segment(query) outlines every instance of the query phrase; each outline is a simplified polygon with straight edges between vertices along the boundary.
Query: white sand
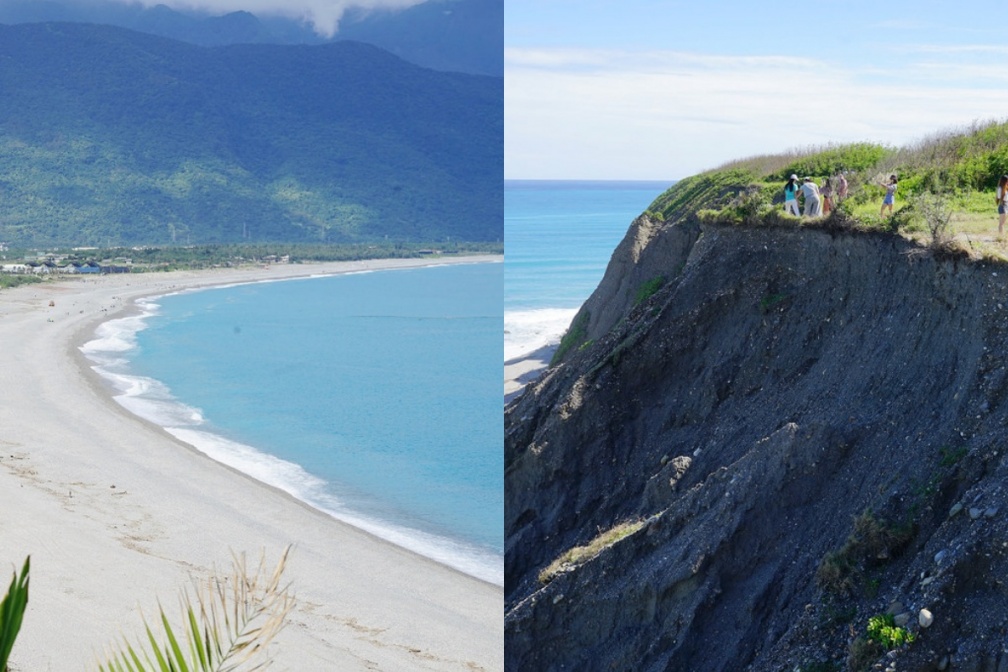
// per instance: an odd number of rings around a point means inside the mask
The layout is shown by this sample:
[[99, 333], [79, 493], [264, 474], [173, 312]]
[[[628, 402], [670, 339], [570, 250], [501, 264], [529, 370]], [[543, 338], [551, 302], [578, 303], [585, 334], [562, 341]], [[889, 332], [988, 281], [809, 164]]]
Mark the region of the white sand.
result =
[[0, 578], [4, 591], [13, 571], [32, 555], [30, 599], [23, 628], [11, 655], [12, 670], [40, 672], [96, 669], [96, 655], [125, 634], [132, 640], [141, 630], [140, 608], [149, 617], [156, 613], [157, 599], [174, 611], [179, 590], [215, 567], [230, 569], [230, 551], [246, 551], [254, 561], [263, 549], [271, 566], [287, 544], [294, 544], [286, 575], [299, 602], [273, 647], [276, 670], [299, 672], [334, 670], [503, 670], [503, 591], [377, 539], [304, 506], [287, 495], [210, 460], [158, 428], [131, 415], [117, 405], [77, 350], [100, 322], [132, 306], [132, 298], [186, 287], [362, 269], [432, 263], [422, 259], [209, 271], [89, 277], [0, 290]]
[[548, 367], [552, 357], [557, 348], [555, 344], [540, 348], [533, 352], [504, 362], [504, 403], [506, 404], [521, 394], [524, 390], [525, 386], [538, 378]]

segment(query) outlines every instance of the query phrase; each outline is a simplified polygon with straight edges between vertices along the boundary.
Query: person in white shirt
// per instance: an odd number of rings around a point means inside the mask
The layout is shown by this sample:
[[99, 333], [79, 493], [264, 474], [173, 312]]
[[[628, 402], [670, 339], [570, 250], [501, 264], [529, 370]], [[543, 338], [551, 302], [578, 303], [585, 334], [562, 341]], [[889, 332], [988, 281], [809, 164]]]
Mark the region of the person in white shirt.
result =
[[813, 217], [821, 215], [821, 202], [819, 189], [809, 176], [805, 177], [801, 188], [804, 198], [804, 208], [803, 215], [807, 217]]

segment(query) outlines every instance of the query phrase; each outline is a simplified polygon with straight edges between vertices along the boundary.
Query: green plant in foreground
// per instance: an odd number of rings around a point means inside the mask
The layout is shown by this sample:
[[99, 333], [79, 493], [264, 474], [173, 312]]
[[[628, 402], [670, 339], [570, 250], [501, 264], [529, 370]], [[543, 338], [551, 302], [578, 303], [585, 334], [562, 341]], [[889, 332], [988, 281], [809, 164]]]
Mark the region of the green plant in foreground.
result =
[[880, 614], [870, 618], [868, 623], [867, 632], [869, 640], [879, 643], [888, 651], [913, 642], [915, 638], [914, 634], [905, 628], [895, 625], [894, 618], [891, 614]]
[[162, 607], [158, 609], [164, 637], [160, 642], [145, 619], [146, 642], [139, 643], [136, 648], [124, 641], [125, 648], [111, 654], [108, 662], [98, 667], [101, 672], [230, 672], [241, 669], [247, 671], [263, 669], [271, 662], [266, 655], [266, 647], [284, 625], [284, 620], [295, 604], [287, 586], [281, 586], [280, 580], [289, 552], [289, 546], [283, 553], [272, 575], [265, 574], [262, 558], [256, 573], [249, 575], [244, 556], [234, 558], [233, 570], [230, 576], [222, 577], [216, 574], [196, 588], [195, 605], [186, 591], [180, 597], [185, 623], [178, 633], [183, 634], [182, 644]]
[[28, 599], [30, 556], [25, 561], [20, 577], [15, 573], [7, 593], [0, 604], [0, 669], [7, 671], [7, 663], [12, 647], [20, 629]]

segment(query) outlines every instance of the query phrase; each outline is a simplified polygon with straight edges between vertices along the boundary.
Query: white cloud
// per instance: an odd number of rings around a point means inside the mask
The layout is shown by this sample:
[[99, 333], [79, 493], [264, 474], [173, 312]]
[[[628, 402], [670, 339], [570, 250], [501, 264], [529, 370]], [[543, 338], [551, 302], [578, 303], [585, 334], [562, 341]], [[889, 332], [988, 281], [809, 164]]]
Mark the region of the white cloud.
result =
[[943, 129], [967, 124], [974, 120], [1003, 117], [1008, 109], [1008, 73], [983, 65], [957, 67], [946, 63], [925, 63], [893, 69], [864, 68], [859, 70], [805, 58], [709, 56], [662, 51], [520, 50], [505, 50], [505, 175], [510, 178], [678, 179], [733, 159], [813, 145], [860, 141], [901, 145]]
[[[221, 14], [243, 10], [259, 15], [277, 15], [300, 19], [313, 25], [316, 31], [325, 36], [332, 36], [338, 29], [339, 22], [345, 12], [350, 9], [377, 10], [390, 10], [403, 9], [423, 3], [428, 0], [140, 0], [141, 5], [150, 6], [162, 4], [178, 10], [197, 10], [217, 14]], [[119, 0], [126, 2], [131, 0]]]

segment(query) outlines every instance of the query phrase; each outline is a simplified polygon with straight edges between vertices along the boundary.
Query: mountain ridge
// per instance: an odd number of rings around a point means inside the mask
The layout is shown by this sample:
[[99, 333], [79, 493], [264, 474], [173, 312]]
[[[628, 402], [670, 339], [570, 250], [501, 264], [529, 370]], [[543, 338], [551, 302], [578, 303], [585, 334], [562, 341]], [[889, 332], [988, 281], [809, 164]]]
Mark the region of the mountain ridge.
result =
[[[381, 238], [412, 240], [498, 240], [502, 238], [503, 90], [501, 79], [422, 69], [374, 46], [349, 41], [315, 46], [242, 45], [201, 47], [113, 27], [54, 23], [0, 27], [0, 157], [0, 239], [10, 244], [166, 243], [184, 234], [194, 242], [236, 242], [253, 229], [252, 240], [353, 242]], [[76, 227], [85, 227], [82, 241], [74, 238]]]
[[375, 45], [420, 66], [440, 70], [503, 77], [503, 2], [499, 0], [431, 0], [409, 8], [372, 11], [350, 8], [344, 15], [338, 31], [331, 37], [322, 36], [304, 21], [280, 16], [259, 16], [246, 10], [217, 15], [195, 11], [176, 10], [162, 4], [149, 7], [112, 1], [91, 3], [39, 2], [32, 0], [10, 0], [0, 4], [0, 23], [16, 24], [54, 22], [105, 24], [204, 46], [221, 46], [239, 43], [280, 44], [319, 44], [344, 40], [360, 41]]

